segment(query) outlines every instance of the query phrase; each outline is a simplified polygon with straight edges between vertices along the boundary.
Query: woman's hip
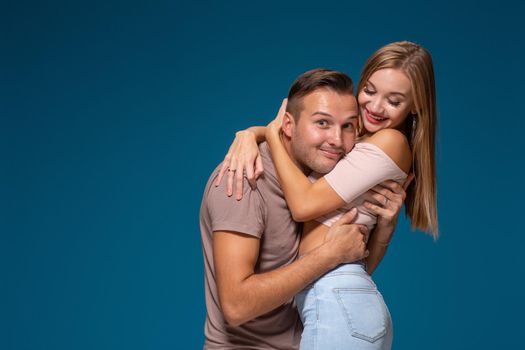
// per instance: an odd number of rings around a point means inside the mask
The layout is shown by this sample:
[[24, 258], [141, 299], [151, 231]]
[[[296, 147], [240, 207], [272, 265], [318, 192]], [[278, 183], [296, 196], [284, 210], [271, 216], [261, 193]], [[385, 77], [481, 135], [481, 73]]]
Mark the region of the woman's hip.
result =
[[325, 348], [336, 349], [389, 349], [392, 341], [392, 323], [388, 309], [374, 282], [366, 272], [363, 264], [344, 264], [329, 272], [297, 295], [296, 300], [299, 312], [304, 325], [303, 344], [310, 344], [301, 348], [311, 349], [314, 343], [317, 349]]

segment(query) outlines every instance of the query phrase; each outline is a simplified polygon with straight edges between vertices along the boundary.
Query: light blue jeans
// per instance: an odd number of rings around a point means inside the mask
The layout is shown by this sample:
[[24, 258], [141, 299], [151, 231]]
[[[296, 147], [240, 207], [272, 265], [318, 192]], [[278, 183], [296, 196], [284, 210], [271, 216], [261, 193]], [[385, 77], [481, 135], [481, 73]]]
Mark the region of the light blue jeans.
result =
[[296, 302], [304, 328], [300, 345], [300, 350], [384, 350], [391, 349], [393, 334], [391, 317], [381, 294], [361, 263], [341, 265], [323, 276], [296, 296]]

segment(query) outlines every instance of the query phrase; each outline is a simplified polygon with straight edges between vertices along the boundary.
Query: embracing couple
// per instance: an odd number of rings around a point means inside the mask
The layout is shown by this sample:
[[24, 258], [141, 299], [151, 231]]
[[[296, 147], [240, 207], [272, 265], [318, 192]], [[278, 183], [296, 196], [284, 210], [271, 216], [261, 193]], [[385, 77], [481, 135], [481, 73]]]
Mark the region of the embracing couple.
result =
[[200, 220], [205, 272], [206, 313], [204, 349], [391, 349], [393, 333], [391, 317], [382, 297], [370, 276], [382, 259], [390, 242], [403, 202], [413, 227], [437, 235], [435, 149], [436, 111], [434, 73], [430, 54], [422, 47], [410, 42], [396, 42], [380, 48], [366, 62], [355, 94], [352, 80], [342, 72], [317, 68], [296, 78], [275, 120], [266, 127], [253, 127], [238, 133], [224, 161], [208, 180], [201, 205]]

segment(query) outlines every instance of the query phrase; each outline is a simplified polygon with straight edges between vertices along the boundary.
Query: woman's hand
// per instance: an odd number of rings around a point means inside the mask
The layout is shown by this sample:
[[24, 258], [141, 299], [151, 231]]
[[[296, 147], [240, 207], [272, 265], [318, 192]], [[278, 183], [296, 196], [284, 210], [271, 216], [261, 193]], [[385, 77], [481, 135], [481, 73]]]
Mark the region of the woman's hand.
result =
[[276, 136], [279, 141], [279, 133], [286, 110], [287, 99], [284, 99], [280, 109], [275, 119], [269, 124], [267, 128], [261, 127], [253, 127], [237, 132], [236, 136], [225, 157], [220, 168], [217, 178], [214, 185], [218, 187], [223, 177], [227, 172], [227, 195], [232, 197], [234, 184], [235, 183], [236, 200], [242, 199], [243, 193], [243, 177], [245, 174], [252, 189], [256, 189], [256, 180], [264, 172], [262, 160], [258, 146], [258, 142], [264, 141], [264, 136], [269, 135]]
[[263, 166], [257, 143], [257, 138], [254, 131], [247, 129], [238, 132], [223, 161], [217, 178], [215, 182], [215, 186], [219, 185], [225, 173], [227, 173], [227, 195], [232, 196], [233, 192], [234, 178], [235, 180], [236, 200], [242, 199], [243, 191], [243, 177], [245, 173], [252, 190], [256, 188], [256, 180], [263, 172]]

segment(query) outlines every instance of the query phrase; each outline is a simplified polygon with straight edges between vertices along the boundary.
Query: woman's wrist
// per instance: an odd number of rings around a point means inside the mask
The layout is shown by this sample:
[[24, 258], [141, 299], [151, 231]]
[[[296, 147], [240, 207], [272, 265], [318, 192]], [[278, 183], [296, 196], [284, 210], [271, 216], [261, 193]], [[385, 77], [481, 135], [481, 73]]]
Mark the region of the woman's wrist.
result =
[[263, 142], [265, 139], [265, 135], [266, 127], [260, 126], [253, 126], [243, 130], [239, 131], [238, 133], [244, 133], [247, 137], [251, 138], [257, 143]]
[[235, 135], [237, 137], [251, 137], [255, 139], [256, 136], [254, 130], [253, 132], [252, 127], [242, 130], [236, 132]]

